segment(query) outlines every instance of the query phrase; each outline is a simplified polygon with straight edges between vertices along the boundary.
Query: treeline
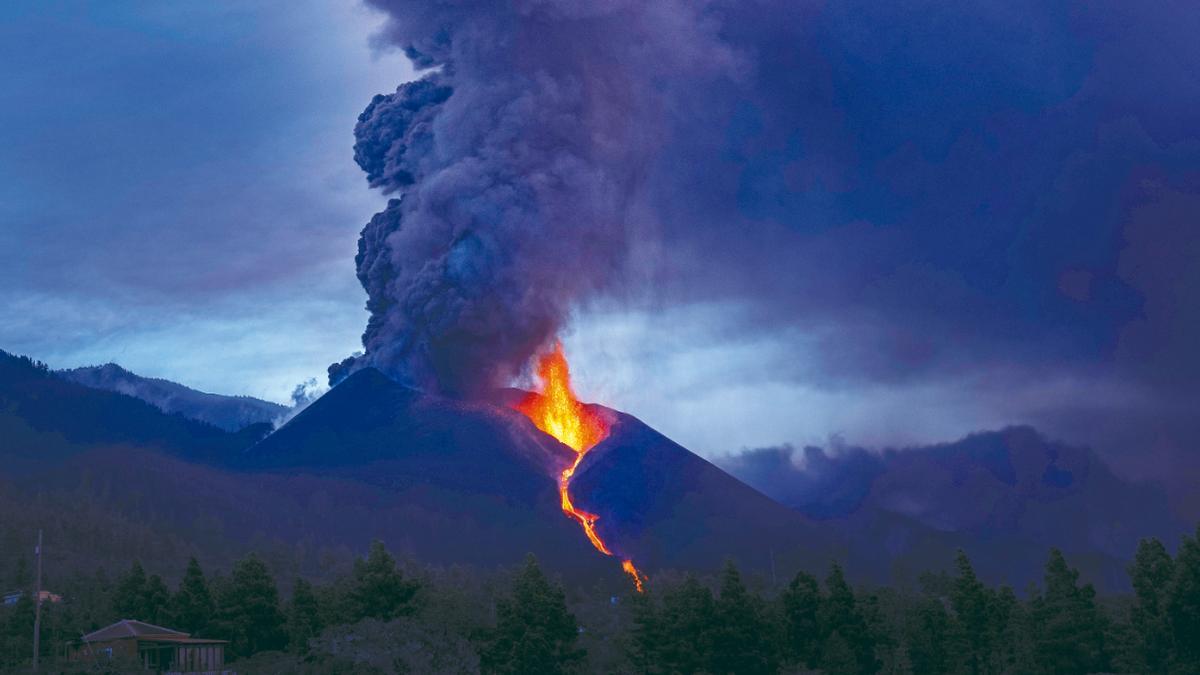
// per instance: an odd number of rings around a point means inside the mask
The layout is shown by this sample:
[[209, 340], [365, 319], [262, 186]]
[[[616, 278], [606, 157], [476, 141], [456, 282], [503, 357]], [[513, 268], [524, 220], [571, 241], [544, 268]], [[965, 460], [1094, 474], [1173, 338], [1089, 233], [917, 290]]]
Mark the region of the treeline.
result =
[[[636, 673], [766, 673], [810, 671], [841, 674], [880, 673], [1095, 673], [1099, 672], [1200, 673], [1195, 645], [1200, 636], [1196, 629], [1200, 550], [1193, 539], [1181, 553], [1179, 564], [1161, 584], [1141, 584], [1128, 613], [1104, 610], [1090, 584], [1083, 584], [1059, 551], [1053, 550], [1046, 565], [1043, 585], [1022, 602], [1009, 587], [990, 588], [978, 579], [966, 554], [958, 553], [955, 575], [926, 575], [921, 594], [907, 595], [888, 589], [856, 593], [835, 563], [822, 582], [801, 571], [773, 600], [748, 591], [733, 565], [725, 568], [716, 594], [692, 578], [660, 594], [637, 599], [629, 653]], [[1131, 570], [1137, 580], [1176, 567], [1158, 541], [1145, 541]]]
[[[264, 652], [289, 649], [304, 654], [307, 642], [328, 625], [352, 624], [368, 618], [386, 621], [411, 613], [419, 583], [407, 579], [381, 543], [374, 542], [366, 559], [356, 561], [351, 573], [326, 586], [317, 588], [301, 578], [294, 581], [289, 602], [283, 603], [277, 583], [266, 563], [255, 554], [236, 561], [228, 575], [206, 576], [195, 557], [190, 560], [177, 586], [173, 591], [158, 574], [147, 574], [139, 561], [112, 582], [103, 571], [66, 589], [64, 603], [44, 602], [41, 641], [42, 657], [51, 660], [61, 656], [65, 647], [87, 633], [123, 619], [133, 619], [206, 637], [229, 640], [226, 658], [237, 659]], [[20, 666], [31, 659], [34, 612], [33, 593], [25, 592], [16, 604], [4, 612], [0, 666]], [[32, 583], [26, 562], [20, 559], [14, 581], [16, 587], [27, 591]]]
[[[602, 588], [566, 590], [545, 575], [532, 556], [517, 570], [501, 575], [404, 567], [377, 541], [349, 572], [324, 585], [295, 580], [285, 601], [267, 564], [254, 555], [238, 561], [227, 574], [206, 575], [193, 559], [174, 588], [136, 563], [111, 584], [100, 574], [90, 589], [59, 604], [45, 605], [42, 642], [53, 673], [55, 646], [121, 618], [134, 618], [230, 642], [227, 656], [245, 673], [556, 673], [591, 672], [752, 674], [817, 672], [851, 675], [878, 673], [1200, 673], [1200, 530], [1184, 539], [1174, 558], [1158, 540], [1143, 540], [1129, 568], [1133, 595], [1101, 599], [1057, 549], [1049, 553], [1042, 584], [1021, 593], [981, 582], [966, 555], [959, 553], [952, 573], [924, 574], [917, 589], [853, 588], [836, 563], [820, 579], [802, 571], [779, 589], [745, 577], [731, 562], [715, 578], [658, 574], [644, 594], [607, 595]], [[26, 597], [0, 615], [5, 640], [2, 655], [10, 669], [22, 667], [31, 649], [33, 603]]]

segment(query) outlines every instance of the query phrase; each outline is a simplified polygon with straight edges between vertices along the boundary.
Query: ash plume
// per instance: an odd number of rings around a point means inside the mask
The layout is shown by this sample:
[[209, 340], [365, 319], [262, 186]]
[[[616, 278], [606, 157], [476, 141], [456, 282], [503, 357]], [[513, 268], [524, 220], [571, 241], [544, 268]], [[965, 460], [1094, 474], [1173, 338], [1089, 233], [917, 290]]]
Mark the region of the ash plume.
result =
[[561, 327], [569, 311], [593, 295], [618, 286], [629, 259], [631, 235], [654, 227], [645, 202], [647, 167], [668, 135], [674, 88], [695, 77], [716, 77], [735, 60], [717, 41], [698, 4], [621, 2], [592, 4], [570, 2], [456, 3], [374, 0], [390, 18], [383, 38], [400, 47], [426, 75], [370, 102], [355, 127], [355, 158], [372, 186], [397, 196], [363, 228], [356, 260], [358, 277], [368, 294], [369, 322], [363, 337], [365, 353], [330, 367], [331, 384], [363, 365], [371, 365], [410, 385], [461, 395], [508, 382]]

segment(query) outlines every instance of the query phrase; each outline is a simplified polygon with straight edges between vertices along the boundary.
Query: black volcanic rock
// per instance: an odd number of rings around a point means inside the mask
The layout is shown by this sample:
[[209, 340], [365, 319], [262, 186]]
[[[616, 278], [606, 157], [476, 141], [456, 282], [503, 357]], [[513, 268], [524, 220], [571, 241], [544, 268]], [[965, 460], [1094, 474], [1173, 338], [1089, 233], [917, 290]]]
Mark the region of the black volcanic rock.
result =
[[[434, 480], [457, 486], [486, 488], [499, 482], [515, 484], [523, 494], [535, 485], [542, 489], [572, 457], [570, 450], [535, 429], [520, 413], [486, 403], [472, 403], [431, 396], [397, 383], [371, 367], [356, 372], [297, 415], [277, 431], [242, 454], [237, 466], [248, 469], [265, 470], [312, 468], [353, 470], [378, 461], [412, 463], [411, 473], [420, 480]], [[497, 476], [488, 476], [486, 471], [470, 471], [473, 466], [502, 472]]]
[[428, 396], [396, 383], [372, 368], [351, 375], [263, 441], [244, 452], [235, 465], [240, 471], [271, 475], [319, 476], [364, 484], [379, 490], [379, 509], [404, 509], [403, 520], [373, 520], [348, 526], [362, 528], [422, 560], [439, 563], [514, 564], [530, 551], [559, 569], [577, 574], [609, 573], [619, 576], [620, 570], [593, 550], [578, 526], [561, 514], [555, 476], [571, 457], [570, 450], [534, 428], [524, 417], [506, 408], [484, 403], [468, 403]]
[[773, 566], [782, 572], [801, 567], [820, 570], [842, 549], [835, 534], [774, 501], [627, 414], [606, 411], [613, 422], [610, 434], [588, 454], [571, 483], [575, 505], [601, 516], [596, 529], [618, 554], [631, 557], [643, 568], [718, 569], [726, 559], [735, 559], [743, 569], [770, 572]]
[[228, 431], [237, 431], [254, 424], [269, 423], [285, 415], [289, 407], [247, 396], [229, 396], [202, 392], [168, 380], [137, 375], [113, 363], [56, 371], [59, 376], [85, 386], [119, 393], [141, 399], [169, 414], [177, 413], [191, 419], [203, 421]]
[[[619, 571], [618, 560], [608, 559], [592, 548], [579, 526], [561, 513], [556, 477], [573, 458], [572, 451], [536, 429], [529, 420], [507, 407], [521, 392], [501, 392], [496, 404], [435, 398], [397, 384], [371, 368], [350, 376], [267, 439], [245, 452], [238, 465], [243, 470], [296, 473], [320, 471], [322, 475], [349, 478], [385, 488], [393, 498], [429, 513], [458, 514], [487, 545], [463, 548], [451, 533], [427, 530], [425, 540], [406, 532], [412, 553], [427, 560], [512, 563], [527, 551], [586, 570]], [[729, 557], [750, 569], [823, 567], [839, 548], [834, 538], [796, 512], [778, 504], [627, 415], [594, 406], [613, 423], [610, 435], [588, 454], [571, 486], [576, 505], [602, 516], [597, 530], [618, 556], [631, 556], [647, 572], [668, 568], [715, 570]]]

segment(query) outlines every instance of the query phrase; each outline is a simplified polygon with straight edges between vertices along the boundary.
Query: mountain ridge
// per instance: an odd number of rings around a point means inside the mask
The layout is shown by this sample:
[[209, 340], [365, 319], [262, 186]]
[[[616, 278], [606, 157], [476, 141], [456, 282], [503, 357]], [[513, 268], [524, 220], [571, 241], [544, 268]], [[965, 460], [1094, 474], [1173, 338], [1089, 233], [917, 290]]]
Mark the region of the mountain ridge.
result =
[[1017, 425], [994, 431], [976, 432], [952, 442], [878, 452], [856, 447], [794, 449], [786, 446], [753, 450], [717, 460], [725, 469], [782, 503], [819, 520], [842, 523], [847, 529], [865, 531], [885, 522], [922, 526], [921, 538], [936, 537], [968, 551], [983, 575], [994, 579], [1006, 567], [1028, 567], [1037, 563], [1036, 554], [1057, 546], [1069, 556], [1092, 556], [1091, 573], [1118, 587], [1125, 586], [1123, 566], [1142, 538], [1155, 537], [1170, 543], [1190, 528], [1171, 511], [1164, 489], [1119, 477], [1092, 449], [1054, 441], [1029, 426]]
[[[495, 400], [468, 402], [425, 395], [368, 368], [354, 374], [272, 433], [269, 424], [233, 433], [158, 409], [136, 398], [74, 384], [28, 359], [0, 354], [0, 482], [15, 505], [26, 495], [61, 495], [63, 514], [86, 502], [91, 519], [144, 523], [144, 537], [161, 530], [179, 552], [196, 542], [211, 550], [243, 550], [269, 540], [280, 545], [361, 551], [372, 538], [382, 538], [402, 554], [437, 564], [507, 565], [531, 551], [572, 580], [627, 584], [616, 560], [599, 554], [561, 510], [556, 478], [575, 454], [509, 407], [518, 391], [499, 392]], [[652, 577], [665, 570], [713, 571], [728, 557], [750, 572], [788, 576], [798, 568], [818, 572], [837, 559], [854, 579], [913, 584], [921, 572], [948, 568], [958, 547], [969, 552], [982, 578], [1020, 588], [1038, 577], [1049, 546], [1059, 546], [1101, 590], [1125, 590], [1129, 584], [1124, 570], [1139, 536], [1160, 536], [1170, 547], [1182, 531], [1154, 505], [1157, 492], [1125, 492], [1124, 482], [1088, 452], [1048, 441], [1030, 429], [987, 432], [925, 452], [909, 449], [878, 457], [864, 450], [835, 456], [807, 449], [805, 472], [796, 472], [789, 450], [744, 455], [777, 480], [773, 487], [744, 466], [720, 466], [690, 452], [630, 415], [592, 404], [611, 422], [610, 433], [582, 461], [571, 486], [576, 505], [600, 516], [596, 529], [619, 556], [629, 556]], [[800, 491], [790, 495], [774, 489], [780, 484]]]
[[234, 396], [204, 392], [170, 380], [141, 376], [111, 362], [97, 366], [88, 366], [54, 371], [58, 376], [88, 387], [125, 394], [143, 400], [169, 414], [177, 413], [189, 418], [205, 422], [229, 431], [238, 431], [250, 425], [272, 422], [283, 417], [291, 409], [286, 406], [248, 396]]

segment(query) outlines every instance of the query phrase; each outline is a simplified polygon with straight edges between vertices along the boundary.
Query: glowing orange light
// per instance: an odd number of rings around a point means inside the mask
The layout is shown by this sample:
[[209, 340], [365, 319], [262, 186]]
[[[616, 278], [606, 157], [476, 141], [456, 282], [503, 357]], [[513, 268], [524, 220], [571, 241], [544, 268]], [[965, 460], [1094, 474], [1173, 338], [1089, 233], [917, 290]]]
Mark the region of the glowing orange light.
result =
[[[572, 464], [560, 473], [559, 484], [562, 511], [569, 517], [579, 522], [592, 545], [606, 556], [614, 555], [594, 529], [598, 516], [573, 506], [569, 491], [571, 479], [587, 452], [608, 435], [609, 429], [605, 420], [578, 401], [571, 387], [569, 368], [560, 343], [556, 343], [554, 350], [540, 357], [536, 371], [543, 387], [540, 395], [531, 394], [514, 407], [526, 416], [540, 429], [574, 450], [576, 455]], [[638, 593], [643, 591], [643, 578], [630, 559], [622, 562], [622, 569], [633, 578]]]
[[636, 590], [640, 593], [644, 591], [643, 584], [643, 578], [644, 578], [634, 565], [631, 560], [627, 559], [622, 562], [622, 567], [625, 572], [631, 576], [635, 584]]

